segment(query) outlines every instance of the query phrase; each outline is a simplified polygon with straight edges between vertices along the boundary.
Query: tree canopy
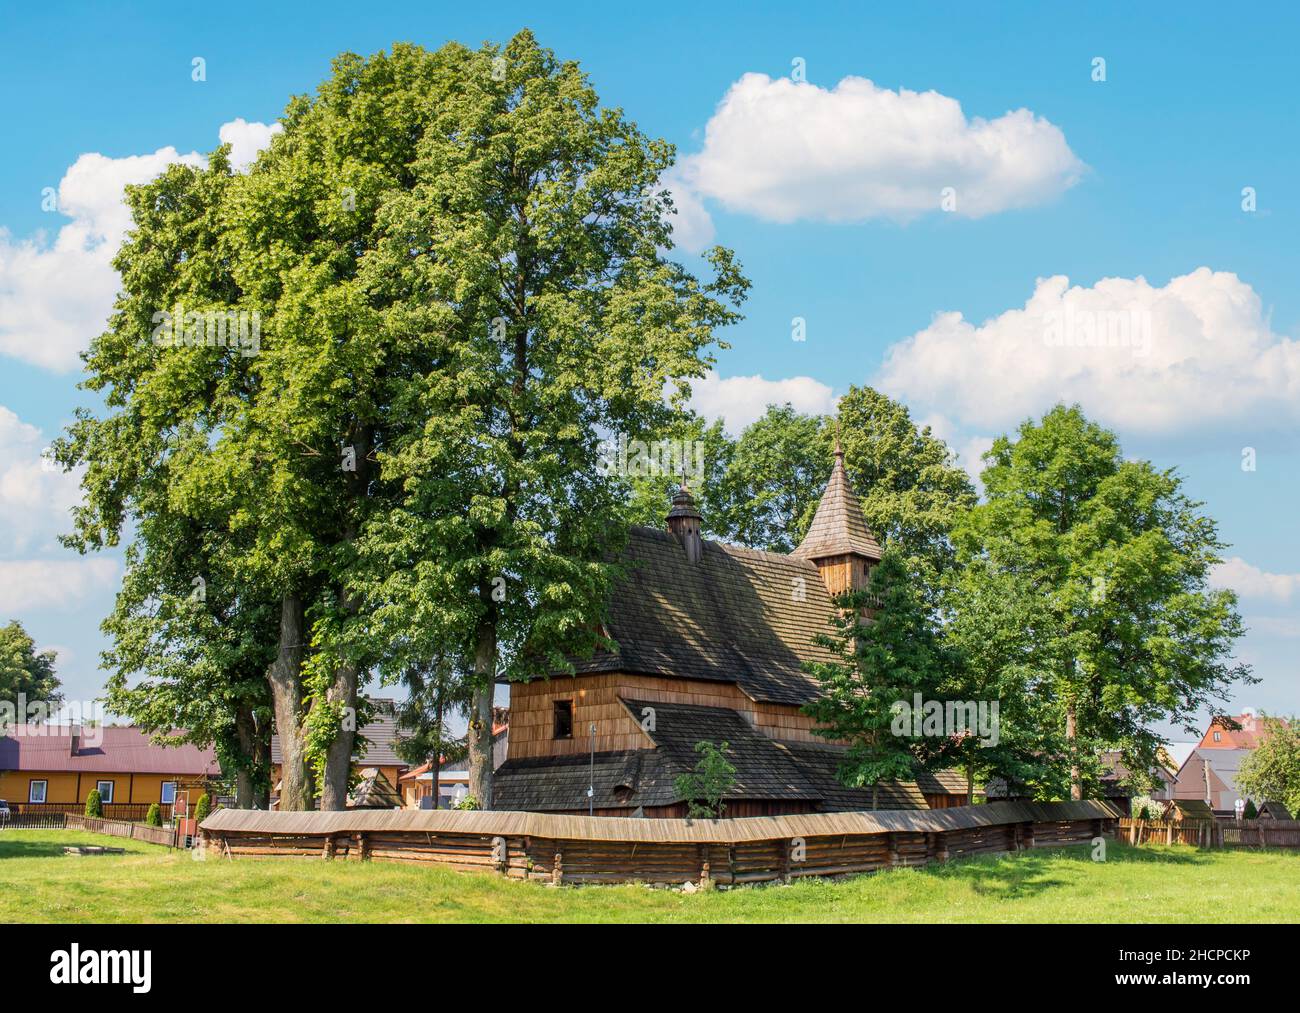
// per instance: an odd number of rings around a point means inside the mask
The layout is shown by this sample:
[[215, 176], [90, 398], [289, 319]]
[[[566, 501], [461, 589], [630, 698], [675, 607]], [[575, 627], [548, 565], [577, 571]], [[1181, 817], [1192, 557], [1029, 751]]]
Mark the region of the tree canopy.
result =
[[1130, 770], [1153, 770], [1162, 739], [1151, 727], [1159, 722], [1181, 722], [1191, 731], [1198, 712], [1222, 700], [1230, 685], [1253, 680], [1248, 667], [1232, 658], [1232, 646], [1244, 631], [1232, 591], [1210, 589], [1207, 578], [1223, 547], [1214, 524], [1184, 492], [1177, 472], [1124, 458], [1115, 435], [1087, 419], [1078, 407], [1060, 406], [993, 443], [982, 476], [987, 499], [966, 513], [954, 536], [966, 583], [962, 594], [988, 601], [1006, 594], [1036, 599], [1031, 626], [1013, 609], [994, 622], [993, 635], [1016, 648], [1037, 673], [1030, 688], [1044, 726], [1059, 729], [1064, 739], [1071, 794], [1078, 799], [1100, 774], [1098, 756], [1102, 749], [1120, 749]]
[[29, 717], [26, 707], [19, 713], [19, 703], [43, 705], [48, 717], [57, 709], [63, 698], [59, 689], [60, 683], [55, 673], [56, 653], [50, 650], [37, 651], [33, 640], [20, 623], [15, 620], [0, 628], [0, 703], [8, 703], [13, 709], [13, 719], [20, 723]]

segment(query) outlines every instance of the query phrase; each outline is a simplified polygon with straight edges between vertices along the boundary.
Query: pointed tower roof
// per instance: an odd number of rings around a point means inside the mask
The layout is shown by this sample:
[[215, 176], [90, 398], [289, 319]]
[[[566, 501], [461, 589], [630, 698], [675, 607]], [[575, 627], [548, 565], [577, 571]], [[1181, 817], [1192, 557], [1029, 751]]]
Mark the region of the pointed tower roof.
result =
[[868, 528], [860, 504], [849, 483], [844, 464], [844, 455], [837, 438], [835, 446], [835, 461], [830, 479], [820, 501], [813, 520], [804, 539], [791, 556], [812, 560], [838, 555], [855, 554], [875, 561], [881, 558], [882, 550]]

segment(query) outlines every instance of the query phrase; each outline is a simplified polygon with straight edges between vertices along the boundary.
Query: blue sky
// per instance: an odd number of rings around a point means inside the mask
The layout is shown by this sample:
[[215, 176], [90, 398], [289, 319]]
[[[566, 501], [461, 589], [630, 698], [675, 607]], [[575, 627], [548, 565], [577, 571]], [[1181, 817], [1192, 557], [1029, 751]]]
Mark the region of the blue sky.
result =
[[[820, 410], [851, 383], [878, 383], [932, 423], [969, 462], [993, 435], [1065, 397], [1120, 433], [1127, 453], [1178, 468], [1232, 545], [1221, 580], [1238, 588], [1251, 632], [1239, 651], [1264, 680], [1239, 692], [1235, 704], [1291, 712], [1300, 709], [1300, 543], [1294, 535], [1300, 413], [1300, 296], [1297, 292], [1300, 138], [1293, 126], [1300, 79], [1292, 50], [1300, 14], [1281, 5], [1227, 13], [1202, 5], [1135, 11], [1128, 5], [899, 5], [863, 11], [861, 5], [573, 5], [313, 4], [299, 12], [258, 3], [195, 7], [156, 4], [26, 6], [6, 13], [0, 60], [7, 154], [0, 165], [0, 622], [19, 617], [42, 645], [58, 647], [68, 693], [83, 700], [100, 691], [98, 622], [111, 604], [114, 563], [80, 564], [53, 543], [70, 489], [39, 467], [38, 453], [81, 403], [74, 347], [90, 338], [105, 286], [103, 245], [116, 243], [112, 190], [119, 176], [212, 149], [223, 124], [247, 121], [237, 134], [252, 144], [293, 94], [312, 90], [339, 51], [373, 52], [401, 39], [435, 47], [452, 38], [474, 46], [531, 26], [543, 44], [583, 64], [606, 104], [620, 106], [648, 133], [672, 140], [685, 161], [677, 185], [705, 212], [717, 241], [735, 249], [753, 283], [752, 298], [696, 405], [740, 425], [770, 396]], [[1044, 311], [1102, 318], [1137, 311], [1152, 328], [1150, 350], [1051, 348], [1041, 335]], [[945, 212], [938, 193], [951, 177], [957, 209]], [[45, 187], [59, 191], [59, 210], [42, 210]], [[807, 340], [791, 341], [792, 318], [806, 320]], [[206, 60], [206, 81], [191, 80], [192, 58]], [[1245, 447], [1255, 450], [1255, 471], [1242, 470]], [[1105, 59], [1105, 81], [1094, 81], [1094, 58]], [[1245, 187], [1254, 188], [1254, 211], [1242, 208]]]

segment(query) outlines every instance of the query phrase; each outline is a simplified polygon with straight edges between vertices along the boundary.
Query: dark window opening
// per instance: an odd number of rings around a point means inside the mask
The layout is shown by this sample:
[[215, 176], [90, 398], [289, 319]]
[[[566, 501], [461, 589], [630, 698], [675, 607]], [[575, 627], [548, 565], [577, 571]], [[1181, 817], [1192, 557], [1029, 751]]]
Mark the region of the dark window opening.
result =
[[557, 700], [554, 704], [553, 719], [553, 737], [557, 739], [567, 739], [572, 738], [573, 719], [572, 708], [572, 701], [566, 700], [561, 701]]

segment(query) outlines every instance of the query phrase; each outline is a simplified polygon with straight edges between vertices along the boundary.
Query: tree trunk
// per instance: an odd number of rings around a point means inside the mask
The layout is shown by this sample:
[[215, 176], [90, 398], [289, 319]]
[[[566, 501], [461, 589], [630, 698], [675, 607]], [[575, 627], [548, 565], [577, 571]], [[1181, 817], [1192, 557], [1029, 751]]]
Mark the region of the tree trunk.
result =
[[240, 759], [236, 772], [236, 806], [242, 809], [264, 809], [268, 807], [266, 778], [269, 767], [269, 729], [259, 729], [251, 707], [240, 706], [235, 714], [235, 730]]
[[[353, 753], [355, 743], [359, 669], [355, 664], [345, 663], [335, 667], [332, 680], [326, 694], [327, 702], [343, 709], [340, 725], [326, 750], [320, 809], [338, 811], [346, 808]], [[351, 495], [358, 502], [367, 495], [370, 467], [370, 456], [374, 441], [373, 426], [357, 423], [348, 434], [353, 453], [354, 469], [344, 472]], [[345, 589], [338, 594], [341, 611], [348, 616], [355, 616], [358, 610], [357, 599]], [[345, 542], [353, 542], [357, 535], [355, 521], [350, 519], [345, 528]]]
[[354, 665], [342, 665], [335, 669], [334, 678], [327, 692], [327, 700], [344, 708], [340, 726], [326, 751], [320, 806], [322, 810], [342, 810], [346, 808], [349, 783], [356, 733], [358, 671]]
[[1080, 766], [1078, 760], [1078, 734], [1076, 704], [1074, 700], [1070, 699], [1067, 704], [1066, 725], [1066, 738], [1070, 756], [1071, 800], [1082, 800], [1083, 796]]
[[488, 610], [479, 622], [474, 663], [475, 690], [468, 725], [469, 790], [476, 800], [480, 809], [491, 809], [493, 804], [492, 729], [495, 686], [496, 639], [495, 608], [491, 602], [489, 593], [484, 596], [488, 604]]
[[443, 742], [443, 688], [439, 682], [437, 701], [435, 707], [435, 747], [430, 760], [431, 790], [431, 809], [440, 809], [440, 789], [441, 753]]
[[973, 764], [968, 763], [966, 769], [967, 778], [966, 791], [966, 805], [969, 806], [973, 805], [974, 783], [974, 779]]
[[282, 600], [278, 656], [267, 670], [281, 750], [281, 786], [278, 808], [283, 811], [309, 810], [313, 807], [313, 778], [307, 764], [303, 725], [305, 715], [302, 681], [304, 607], [301, 597], [287, 593]]

